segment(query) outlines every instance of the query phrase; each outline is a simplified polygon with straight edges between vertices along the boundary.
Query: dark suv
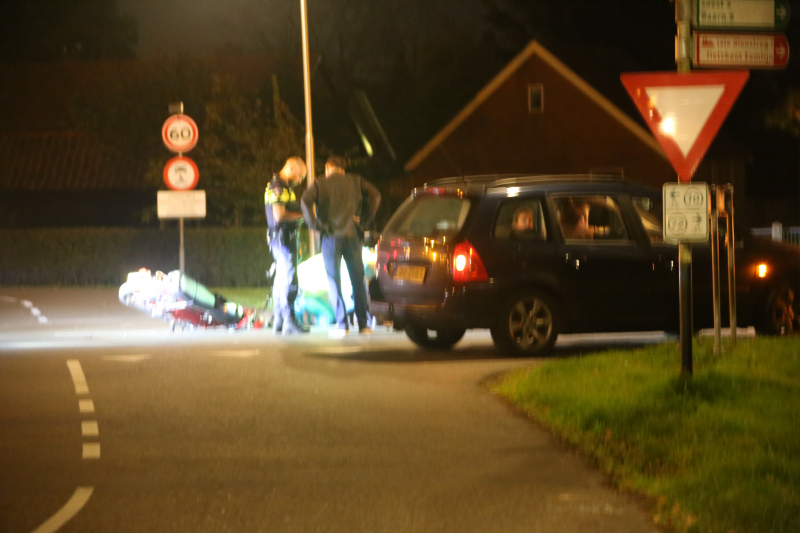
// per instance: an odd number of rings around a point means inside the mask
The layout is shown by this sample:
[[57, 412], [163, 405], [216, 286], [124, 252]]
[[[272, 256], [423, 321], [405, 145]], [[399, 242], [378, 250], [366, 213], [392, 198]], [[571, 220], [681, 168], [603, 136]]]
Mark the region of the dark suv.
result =
[[[369, 284], [371, 314], [405, 331], [412, 341], [425, 348], [451, 348], [469, 328], [489, 328], [496, 346], [514, 355], [539, 355], [551, 350], [559, 333], [665, 330], [674, 332], [679, 329], [678, 246], [662, 241], [662, 191], [614, 177], [580, 176], [493, 177], [439, 179], [415, 191], [396, 211], [383, 230], [377, 247], [376, 276]], [[794, 295], [800, 284], [800, 253], [796, 248], [746, 236], [736, 242], [737, 319], [739, 327], [752, 325], [762, 333], [779, 334], [796, 330]], [[694, 329], [713, 327], [710, 244], [693, 245]], [[726, 255], [722, 247], [722, 287], [727, 288]], [[727, 324], [727, 290], [722, 291], [723, 322]]]

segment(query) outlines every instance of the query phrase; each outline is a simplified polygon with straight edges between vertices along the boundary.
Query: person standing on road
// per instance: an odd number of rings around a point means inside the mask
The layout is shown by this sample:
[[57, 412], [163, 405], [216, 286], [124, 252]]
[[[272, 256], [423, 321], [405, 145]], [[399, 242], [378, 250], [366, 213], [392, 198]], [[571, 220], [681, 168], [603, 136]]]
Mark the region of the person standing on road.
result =
[[265, 208], [268, 224], [267, 240], [276, 266], [272, 289], [273, 313], [273, 332], [286, 335], [309, 332], [297, 320], [294, 314], [294, 304], [298, 293], [297, 262], [297, 230], [303, 216], [293, 188], [301, 182], [306, 173], [306, 165], [300, 157], [290, 157], [279, 174], [275, 174], [265, 191]]
[[362, 257], [363, 227], [374, 218], [382, 197], [376, 187], [358, 175], [345, 173], [345, 163], [342, 157], [334, 155], [328, 158], [325, 167], [325, 178], [317, 181], [302, 195], [301, 206], [307, 226], [321, 233], [321, 249], [329, 286], [329, 300], [335, 314], [335, 328], [331, 333], [334, 337], [350, 333], [346, 306], [342, 295], [341, 282], [341, 262], [344, 258], [352, 286], [356, 317], [360, 334], [371, 334], [367, 320], [367, 296], [364, 278], [364, 267]]

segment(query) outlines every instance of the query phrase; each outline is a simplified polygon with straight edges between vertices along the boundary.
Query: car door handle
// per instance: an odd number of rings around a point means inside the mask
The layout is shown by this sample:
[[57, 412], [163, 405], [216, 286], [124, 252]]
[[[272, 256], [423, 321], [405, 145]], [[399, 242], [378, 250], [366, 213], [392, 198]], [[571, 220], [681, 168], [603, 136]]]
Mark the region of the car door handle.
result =
[[586, 256], [582, 256], [578, 254], [574, 254], [566, 253], [565, 256], [565, 263], [575, 268], [575, 270], [580, 270], [581, 266], [586, 264]]
[[660, 270], [673, 272], [677, 265], [677, 260], [673, 257], [666, 257], [659, 255], [657, 260], [653, 264], [653, 270], [659, 269]]

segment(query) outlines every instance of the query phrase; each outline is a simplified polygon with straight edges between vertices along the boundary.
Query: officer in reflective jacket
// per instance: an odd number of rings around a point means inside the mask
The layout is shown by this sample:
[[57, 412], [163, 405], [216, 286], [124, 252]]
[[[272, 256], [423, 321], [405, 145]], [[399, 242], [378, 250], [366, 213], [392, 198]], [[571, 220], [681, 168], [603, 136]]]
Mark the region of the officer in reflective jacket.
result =
[[297, 229], [303, 218], [301, 207], [292, 188], [301, 182], [306, 173], [306, 165], [300, 157], [290, 157], [279, 174], [275, 174], [265, 190], [265, 209], [269, 228], [267, 238], [276, 266], [272, 289], [273, 313], [273, 331], [285, 335], [309, 332], [297, 320], [294, 314], [294, 304], [298, 293], [297, 262]]

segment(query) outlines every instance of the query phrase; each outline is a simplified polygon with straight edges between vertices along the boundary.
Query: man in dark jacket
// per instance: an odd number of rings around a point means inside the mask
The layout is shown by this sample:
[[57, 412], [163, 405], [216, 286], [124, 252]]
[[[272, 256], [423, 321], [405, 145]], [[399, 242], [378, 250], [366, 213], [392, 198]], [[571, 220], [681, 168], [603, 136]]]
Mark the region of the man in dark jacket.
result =
[[[381, 200], [380, 192], [370, 183], [359, 176], [345, 173], [344, 159], [338, 156], [330, 156], [325, 165], [325, 178], [317, 181], [302, 195], [301, 205], [307, 225], [321, 233], [321, 248], [329, 285], [329, 300], [334, 311], [336, 324], [331, 334], [335, 336], [348, 334], [349, 328], [346, 306], [342, 296], [340, 266], [343, 258], [351, 280], [357, 322], [360, 334], [371, 334], [367, 320], [367, 297], [362, 256], [363, 227], [374, 218]], [[368, 201], [368, 209], [362, 204]]]

